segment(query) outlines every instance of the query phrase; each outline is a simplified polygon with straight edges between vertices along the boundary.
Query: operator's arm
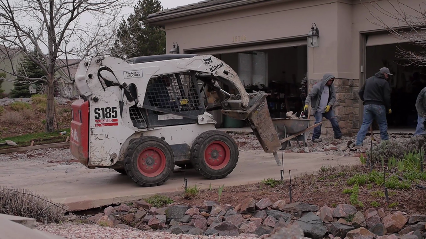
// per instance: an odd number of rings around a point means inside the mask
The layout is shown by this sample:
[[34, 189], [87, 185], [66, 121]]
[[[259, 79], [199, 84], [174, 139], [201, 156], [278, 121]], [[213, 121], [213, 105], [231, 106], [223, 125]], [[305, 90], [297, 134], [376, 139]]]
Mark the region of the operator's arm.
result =
[[422, 89], [418, 96], [416, 100], [416, 109], [419, 116], [424, 117], [425, 117], [426, 113], [426, 107], [424, 103], [426, 95], [426, 87]]
[[385, 82], [384, 87], [383, 95], [384, 97], [385, 105], [387, 112], [390, 108], [391, 110], [391, 90], [390, 86], [388, 82]]

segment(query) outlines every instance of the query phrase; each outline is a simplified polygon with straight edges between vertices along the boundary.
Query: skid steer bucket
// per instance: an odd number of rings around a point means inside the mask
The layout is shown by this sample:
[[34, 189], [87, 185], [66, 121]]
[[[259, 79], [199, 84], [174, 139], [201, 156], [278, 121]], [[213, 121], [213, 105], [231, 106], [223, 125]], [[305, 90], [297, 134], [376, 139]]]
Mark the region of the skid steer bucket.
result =
[[259, 93], [249, 94], [250, 99], [249, 104], [246, 110], [242, 109], [235, 110], [229, 109], [223, 110], [224, 114], [237, 119], [243, 120], [247, 119], [250, 123], [252, 129], [266, 153], [275, 153], [281, 148], [281, 144], [278, 135], [271, 118], [268, 110], [266, 98], [267, 94], [262, 92], [257, 92]]

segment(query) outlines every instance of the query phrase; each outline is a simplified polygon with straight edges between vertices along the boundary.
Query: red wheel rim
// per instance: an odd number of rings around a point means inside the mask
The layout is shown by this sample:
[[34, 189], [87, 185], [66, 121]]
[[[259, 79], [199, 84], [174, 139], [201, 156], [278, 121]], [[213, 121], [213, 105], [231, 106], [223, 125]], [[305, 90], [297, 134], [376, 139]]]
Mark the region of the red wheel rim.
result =
[[154, 147], [150, 147], [145, 149], [140, 153], [138, 157], [137, 164], [139, 171], [145, 176], [150, 177], [154, 177], [159, 175], [165, 169], [166, 163], [166, 157], [164, 153], [158, 148]]
[[229, 163], [230, 159], [230, 150], [228, 145], [221, 141], [214, 141], [208, 145], [204, 153], [204, 158], [206, 163], [211, 169], [218, 170], [223, 168]]

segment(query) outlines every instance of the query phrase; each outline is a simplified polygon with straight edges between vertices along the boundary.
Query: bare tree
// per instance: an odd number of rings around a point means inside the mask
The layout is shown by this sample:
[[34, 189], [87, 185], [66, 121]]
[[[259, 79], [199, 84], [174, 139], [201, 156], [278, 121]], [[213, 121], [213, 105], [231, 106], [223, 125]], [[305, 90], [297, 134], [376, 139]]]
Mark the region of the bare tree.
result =
[[[26, 79], [26, 76], [18, 75], [13, 62], [19, 54], [26, 56], [39, 66], [46, 74], [45, 80], [47, 87], [46, 130], [51, 133], [54, 129], [54, 91], [55, 73], [69, 66], [68, 59], [73, 58], [82, 59], [86, 57], [104, 54], [112, 45], [115, 33], [116, 23], [120, 20], [118, 16], [122, 8], [128, 6], [127, 0], [0, 0], [0, 53], [5, 61], [9, 61], [12, 67], [7, 69], [0, 69], [0, 71], [22, 78]], [[41, 54], [43, 59], [33, 58], [35, 52]]]
[[368, 10], [371, 16], [370, 22], [386, 30], [397, 38], [404, 42], [407, 42], [420, 47], [421, 50], [411, 50], [397, 46], [397, 57], [404, 60], [408, 66], [409, 65], [426, 66], [426, 1], [421, 1], [421, 3], [413, 4], [412, 1], [400, 0], [372, 1], [360, 0]]

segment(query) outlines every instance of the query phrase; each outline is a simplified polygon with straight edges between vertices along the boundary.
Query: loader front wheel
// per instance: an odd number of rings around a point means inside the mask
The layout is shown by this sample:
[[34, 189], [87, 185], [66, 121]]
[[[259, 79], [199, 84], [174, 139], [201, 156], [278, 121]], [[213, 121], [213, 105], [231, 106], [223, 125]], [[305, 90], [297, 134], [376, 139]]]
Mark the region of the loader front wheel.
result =
[[233, 138], [224, 132], [214, 130], [212, 131], [208, 131], [201, 134], [195, 139], [191, 149], [191, 161], [197, 171], [207, 179], [216, 179], [223, 178], [230, 174], [237, 165], [239, 152], [238, 151], [238, 147]]
[[134, 182], [141, 186], [150, 186], [161, 185], [169, 178], [173, 171], [174, 166], [172, 150], [166, 142], [156, 137], [143, 137], [131, 142], [126, 151], [125, 158], [125, 170], [128, 176], [130, 176]]

